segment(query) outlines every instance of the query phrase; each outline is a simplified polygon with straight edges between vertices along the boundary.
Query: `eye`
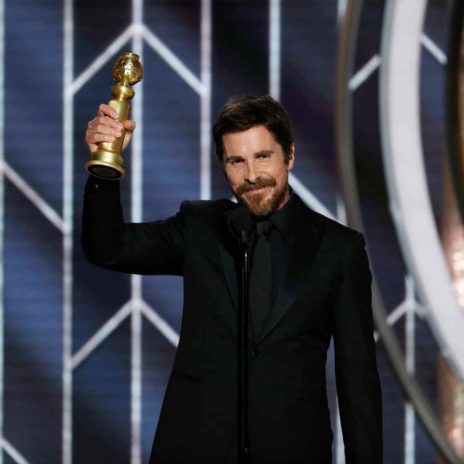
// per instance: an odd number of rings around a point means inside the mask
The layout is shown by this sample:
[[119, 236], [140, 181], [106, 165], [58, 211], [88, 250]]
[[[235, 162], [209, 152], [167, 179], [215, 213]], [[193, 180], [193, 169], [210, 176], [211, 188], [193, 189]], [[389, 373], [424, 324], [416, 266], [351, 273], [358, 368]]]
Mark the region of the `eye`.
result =
[[231, 165], [238, 165], [243, 162], [243, 159], [239, 158], [231, 158], [227, 160], [227, 163]]

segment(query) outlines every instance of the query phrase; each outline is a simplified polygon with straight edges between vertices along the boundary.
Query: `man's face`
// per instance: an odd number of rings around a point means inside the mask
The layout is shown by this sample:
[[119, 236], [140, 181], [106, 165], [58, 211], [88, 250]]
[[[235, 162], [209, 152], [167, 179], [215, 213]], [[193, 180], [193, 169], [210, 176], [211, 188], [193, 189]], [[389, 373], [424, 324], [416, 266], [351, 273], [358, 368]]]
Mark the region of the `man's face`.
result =
[[224, 173], [235, 196], [245, 204], [254, 215], [265, 216], [273, 213], [285, 205], [289, 198], [288, 179], [288, 173], [293, 167], [294, 162], [293, 145], [290, 160], [286, 163], [281, 145], [275, 141], [274, 136], [261, 124], [244, 131], [225, 134], [223, 138], [224, 153], [223, 158]]

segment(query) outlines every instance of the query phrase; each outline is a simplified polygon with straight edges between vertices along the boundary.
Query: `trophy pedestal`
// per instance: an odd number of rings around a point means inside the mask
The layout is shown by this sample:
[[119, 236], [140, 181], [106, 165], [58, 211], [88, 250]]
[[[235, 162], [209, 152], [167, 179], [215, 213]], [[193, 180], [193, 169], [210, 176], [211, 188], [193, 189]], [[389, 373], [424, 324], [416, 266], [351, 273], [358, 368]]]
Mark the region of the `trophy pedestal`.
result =
[[92, 154], [92, 158], [85, 163], [85, 168], [89, 174], [99, 178], [111, 180], [116, 180], [122, 178], [125, 174], [125, 170], [123, 167], [123, 160], [122, 156], [112, 152], [99, 149], [98, 151]]

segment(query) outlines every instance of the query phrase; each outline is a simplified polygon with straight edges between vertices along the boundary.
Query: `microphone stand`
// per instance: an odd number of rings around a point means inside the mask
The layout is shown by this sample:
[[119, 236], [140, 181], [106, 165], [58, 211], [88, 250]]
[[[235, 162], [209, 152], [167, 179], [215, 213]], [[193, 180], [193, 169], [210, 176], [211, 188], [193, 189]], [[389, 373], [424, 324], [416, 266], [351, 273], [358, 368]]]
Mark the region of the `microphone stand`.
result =
[[247, 240], [247, 234], [243, 229], [240, 234], [241, 274], [241, 294], [238, 318], [238, 384], [238, 448], [239, 464], [250, 464], [249, 447], [248, 406], [248, 336], [249, 314], [248, 281], [249, 267]]

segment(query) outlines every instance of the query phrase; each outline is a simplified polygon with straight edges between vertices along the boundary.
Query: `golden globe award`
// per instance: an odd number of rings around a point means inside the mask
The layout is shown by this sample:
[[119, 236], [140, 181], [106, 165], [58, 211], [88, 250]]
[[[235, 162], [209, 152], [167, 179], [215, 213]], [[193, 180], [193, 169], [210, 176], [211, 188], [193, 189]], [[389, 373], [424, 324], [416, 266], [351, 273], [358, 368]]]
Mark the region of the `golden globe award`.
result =
[[[117, 84], [112, 87], [111, 91], [114, 98], [109, 102], [109, 106], [118, 111], [118, 118], [119, 122], [123, 123], [129, 118], [131, 107], [129, 101], [134, 97], [135, 93], [132, 86], [138, 83], [143, 77], [143, 68], [139, 60], [139, 56], [134, 53], [127, 52], [120, 55], [113, 66], [112, 75]], [[124, 128], [122, 135], [113, 142], [102, 142], [98, 144], [98, 150], [91, 155], [91, 159], [86, 162], [85, 167], [88, 173], [99, 178], [110, 179], [118, 179], [124, 177], [125, 171], [123, 166], [124, 161], [121, 155], [125, 132]]]

